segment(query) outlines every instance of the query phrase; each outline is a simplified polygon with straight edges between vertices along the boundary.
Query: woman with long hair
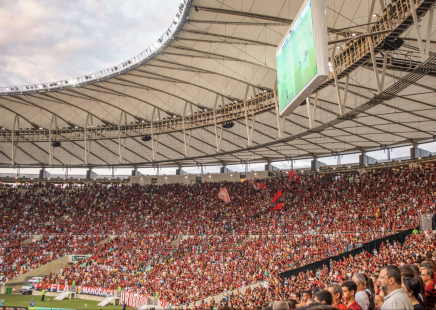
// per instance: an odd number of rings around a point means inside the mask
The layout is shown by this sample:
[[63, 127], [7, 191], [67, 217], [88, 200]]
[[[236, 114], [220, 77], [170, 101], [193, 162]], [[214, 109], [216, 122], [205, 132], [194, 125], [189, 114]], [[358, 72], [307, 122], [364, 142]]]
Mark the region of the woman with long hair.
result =
[[402, 286], [403, 288], [406, 292], [409, 297], [410, 301], [411, 301], [414, 308], [414, 310], [425, 310], [425, 308], [420, 304], [419, 299], [423, 300], [420, 296], [421, 288], [419, 283], [416, 279], [408, 277], [402, 279]]

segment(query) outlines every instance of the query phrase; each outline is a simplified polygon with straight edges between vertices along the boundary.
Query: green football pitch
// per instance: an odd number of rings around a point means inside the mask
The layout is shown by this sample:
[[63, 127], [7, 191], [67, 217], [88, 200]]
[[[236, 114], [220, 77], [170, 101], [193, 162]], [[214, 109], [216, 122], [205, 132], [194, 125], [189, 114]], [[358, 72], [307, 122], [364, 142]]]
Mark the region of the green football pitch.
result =
[[311, 9], [309, 8], [301, 19], [300, 23], [294, 31], [286, 45], [277, 59], [278, 90], [279, 102], [279, 108], [281, 112], [287, 105], [306, 85], [317, 73], [317, 69], [315, 45]]
[[[0, 295], [0, 298], [4, 299], [4, 306], [29, 307], [32, 299], [35, 301], [35, 307], [43, 307], [53, 309], [62, 309], [93, 310], [105, 309], [109, 310], [116, 309], [121, 310], [123, 306], [119, 305], [113, 306], [113, 305], [102, 307], [96, 305], [100, 302], [87, 300], [77, 299], [65, 299], [61, 301], [54, 301], [52, 296], [45, 296], [46, 301], [41, 303], [41, 296], [35, 295], [36, 296], [29, 295], [9, 294], [7, 295]], [[135, 309], [133, 308], [127, 307], [127, 309]]]

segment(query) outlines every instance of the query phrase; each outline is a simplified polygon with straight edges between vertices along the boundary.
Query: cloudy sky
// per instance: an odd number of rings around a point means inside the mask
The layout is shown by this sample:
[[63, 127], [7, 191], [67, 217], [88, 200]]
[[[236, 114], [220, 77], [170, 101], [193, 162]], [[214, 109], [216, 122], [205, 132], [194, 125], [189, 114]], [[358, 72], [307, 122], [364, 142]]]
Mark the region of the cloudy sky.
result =
[[52, 0], [0, 0], [0, 86], [15, 86], [46, 82], [76, 77], [105, 69], [122, 62], [138, 54], [150, 46], [166, 31], [178, 10], [179, 0]]

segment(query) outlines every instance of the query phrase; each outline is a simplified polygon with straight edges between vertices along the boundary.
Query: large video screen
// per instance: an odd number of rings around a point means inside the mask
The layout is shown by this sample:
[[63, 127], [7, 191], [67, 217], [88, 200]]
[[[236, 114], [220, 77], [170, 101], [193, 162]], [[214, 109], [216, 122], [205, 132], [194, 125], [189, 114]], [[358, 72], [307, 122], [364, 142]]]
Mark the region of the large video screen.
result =
[[[317, 52], [325, 47], [327, 55], [327, 45], [320, 41], [316, 36], [314, 26], [314, 22], [313, 9], [312, 5], [314, 0], [308, 0], [303, 4], [298, 16], [294, 21], [282, 42], [276, 51], [278, 91], [279, 107], [280, 115], [288, 115], [306, 99], [309, 95], [311, 90], [319, 86], [319, 83], [310, 87], [311, 82], [314, 82], [320, 75], [326, 77], [324, 68], [320, 71], [320, 67], [322, 67], [328, 62], [328, 58], [319, 66], [317, 59]], [[325, 32], [327, 37], [327, 28], [324, 24]]]

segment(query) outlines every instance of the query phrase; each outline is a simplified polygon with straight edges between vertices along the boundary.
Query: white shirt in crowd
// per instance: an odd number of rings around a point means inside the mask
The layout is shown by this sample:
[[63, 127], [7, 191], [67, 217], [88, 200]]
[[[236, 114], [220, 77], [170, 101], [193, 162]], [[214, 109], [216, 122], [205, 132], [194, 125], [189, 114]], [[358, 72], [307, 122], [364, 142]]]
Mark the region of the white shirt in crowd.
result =
[[368, 310], [369, 306], [369, 299], [367, 293], [364, 291], [360, 291], [355, 294], [355, 299], [356, 301], [362, 309], [363, 310]]

